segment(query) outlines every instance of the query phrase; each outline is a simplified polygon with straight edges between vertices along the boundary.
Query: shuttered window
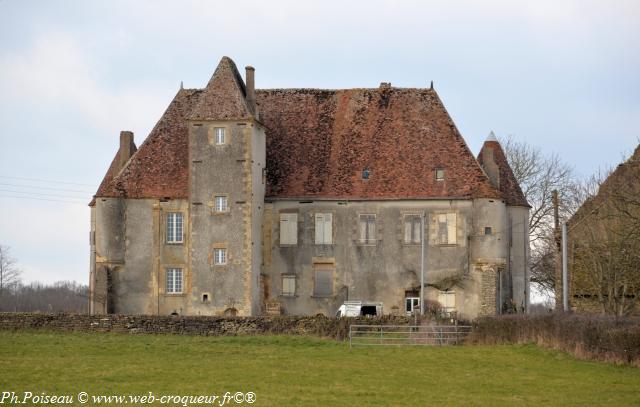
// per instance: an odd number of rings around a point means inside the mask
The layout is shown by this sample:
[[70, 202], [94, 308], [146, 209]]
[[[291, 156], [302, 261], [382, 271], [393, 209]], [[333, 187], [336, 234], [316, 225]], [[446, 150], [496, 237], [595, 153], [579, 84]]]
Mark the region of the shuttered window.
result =
[[360, 243], [371, 244], [376, 242], [376, 214], [359, 214]]
[[322, 296], [324, 297], [333, 295], [333, 280], [334, 268], [332, 264], [328, 265], [320, 264], [316, 264], [314, 267], [314, 296]]
[[452, 245], [456, 244], [457, 230], [457, 218], [455, 212], [449, 212], [451, 213], [438, 214], [436, 215], [437, 229], [437, 244], [446, 245]]
[[280, 213], [280, 245], [297, 245], [297, 227], [298, 213]]
[[442, 307], [444, 312], [451, 312], [455, 310], [455, 292], [451, 291], [440, 291], [438, 294], [438, 301]]
[[315, 244], [332, 244], [332, 213], [315, 213]]
[[283, 275], [282, 278], [282, 295], [285, 296], [295, 296], [296, 290], [296, 280], [295, 275]]
[[421, 216], [417, 214], [410, 214], [404, 216], [404, 243], [409, 244], [416, 244], [421, 242]]

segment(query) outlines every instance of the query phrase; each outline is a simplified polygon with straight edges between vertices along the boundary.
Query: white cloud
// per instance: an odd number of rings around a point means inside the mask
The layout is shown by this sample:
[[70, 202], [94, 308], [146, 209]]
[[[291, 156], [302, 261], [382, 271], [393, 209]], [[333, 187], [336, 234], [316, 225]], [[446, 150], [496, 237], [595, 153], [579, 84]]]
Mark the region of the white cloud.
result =
[[67, 35], [51, 33], [46, 36], [37, 37], [30, 48], [16, 52], [6, 52], [0, 56], [0, 88], [2, 92], [1, 99], [8, 102], [24, 104], [25, 108], [38, 109], [67, 108], [89, 121], [97, 128], [113, 134], [119, 128], [150, 128], [149, 118], [161, 110], [164, 102], [157, 87], [128, 83], [120, 88], [106, 86], [109, 82], [102, 76], [103, 71], [98, 68], [98, 61], [88, 60], [76, 41]]

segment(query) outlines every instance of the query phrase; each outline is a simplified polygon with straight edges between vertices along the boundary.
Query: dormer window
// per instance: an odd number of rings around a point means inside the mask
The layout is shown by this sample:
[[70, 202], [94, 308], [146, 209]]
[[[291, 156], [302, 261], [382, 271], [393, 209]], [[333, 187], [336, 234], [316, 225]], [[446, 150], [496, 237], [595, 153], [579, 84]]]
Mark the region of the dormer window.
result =
[[225, 128], [218, 127], [214, 129], [215, 141], [215, 145], [224, 145], [225, 143]]
[[443, 181], [445, 176], [445, 170], [443, 169], [436, 169], [435, 171], [435, 175], [436, 181]]

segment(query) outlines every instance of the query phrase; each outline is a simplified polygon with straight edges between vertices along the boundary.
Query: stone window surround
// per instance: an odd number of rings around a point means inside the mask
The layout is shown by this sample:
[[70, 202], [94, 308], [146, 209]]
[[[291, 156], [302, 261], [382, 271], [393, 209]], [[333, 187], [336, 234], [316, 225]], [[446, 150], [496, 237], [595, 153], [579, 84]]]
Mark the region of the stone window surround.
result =
[[[313, 245], [320, 246], [330, 246], [335, 245], [336, 227], [335, 229], [336, 221], [336, 212], [334, 209], [328, 210], [318, 209], [314, 209], [309, 212], [311, 220], [311, 224], [309, 229], [311, 236], [311, 241]], [[331, 243], [317, 243], [315, 238], [316, 224], [316, 215], [320, 214], [331, 214]]]
[[[228, 193], [220, 193], [214, 192], [212, 195], [211, 207], [211, 211], [214, 216], [222, 216], [231, 214], [230, 197]], [[219, 197], [225, 197], [227, 202], [226, 210], [222, 211], [220, 211], [216, 210], [216, 199]]]
[[[309, 297], [319, 299], [333, 298], [337, 295], [335, 290], [336, 286], [335, 282], [336, 276], [336, 267], [335, 258], [329, 257], [313, 257], [311, 262], [312, 280], [311, 295]], [[332, 290], [331, 288], [332, 293], [329, 295], [316, 295], [316, 270], [330, 270], [332, 273], [331, 280]]]
[[[281, 275], [281, 287], [279, 296], [281, 297], [285, 297], [289, 298], [294, 297], [298, 297], [298, 279], [296, 275], [294, 274], [288, 273], [284, 273], [282, 274]], [[284, 292], [284, 280], [285, 278], [289, 278], [289, 279], [293, 278], [293, 284], [294, 284], [293, 288], [293, 292], [292, 294], [288, 294]]]
[[[188, 272], [186, 267], [182, 264], [164, 264], [162, 267], [163, 272], [159, 274], [161, 279], [159, 286], [161, 287], [160, 294], [164, 296], [171, 297], [181, 297], [187, 295], [187, 286]], [[169, 269], [182, 269], [182, 291], [175, 293], [171, 292], [167, 292], [167, 273]]]
[[[212, 146], [218, 148], [223, 148], [231, 144], [231, 132], [230, 125], [226, 123], [219, 122], [217, 123], [212, 123], [208, 125], [207, 132], [208, 143]], [[216, 129], [223, 128], [224, 130], [224, 143], [218, 144], [216, 138]]]
[[[164, 219], [164, 226], [163, 230], [164, 236], [163, 235], [165, 244], [170, 245], [183, 245], [185, 242], [185, 217], [183, 211], [175, 210], [170, 210], [165, 212]], [[170, 216], [168, 216], [174, 214], [181, 214], [181, 228], [182, 234], [181, 232], [180, 240], [170, 241], [168, 236], [169, 222]]]
[[[221, 243], [215, 243], [211, 245], [210, 256], [210, 263], [213, 267], [218, 268], [224, 268], [229, 267], [231, 258], [228, 248], [228, 243], [225, 242]], [[225, 252], [225, 264], [215, 264], [215, 251], [222, 248]]]
[[[283, 247], [291, 247], [298, 246], [300, 239], [299, 240], [300, 232], [299, 234], [300, 218], [300, 214], [298, 209], [283, 209], [278, 212], [277, 222], [275, 222], [276, 228], [274, 235], [277, 239], [277, 245]], [[296, 234], [296, 243], [281, 243], [281, 214], [293, 214], [297, 215]]]
[[[432, 227], [434, 228], [432, 236], [428, 240], [430, 246], [447, 247], [454, 247], [459, 246], [458, 239], [459, 241], [458, 234], [460, 221], [459, 223], [459, 210], [451, 210], [436, 210], [428, 213], [429, 224], [426, 225], [429, 231]], [[438, 243], [438, 233], [437, 229], [438, 219], [437, 217], [440, 215], [447, 215], [450, 214], [454, 214], [456, 219], [455, 231], [456, 235], [456, 239], [455, 243]]]
[[[360, 246], [377, 246], [381, 239], [382, 233], [381, 226], [376, 212], [368, 211], [358, 211], [355, 219], [356, 225], [355, 233], [356, 233], [355, 239], [355, 243]], [[361, 227], [360, 223], [361, 217], [366, 215], [373, 215], [375, 220], [374, 225], [375, 234], [375, 238], [367, 240], [366, 241], [361, 239]]]
[[425, 230], [428, 226], [426, 219], [425, 222], [424, 227], [420, 236], [420, 240], [416, 242], [407, 242], [405, 239], [405, 224], [407, 216], [416, 216], [420, 217], [424, 212], [428, 217], [428, 213], [425, 208], [425, 210], [414, 209], [412, 210], [402, 210], [400, 216], [399, 240], [403, 246], [421, 246], [422, 240], [425, 236]]

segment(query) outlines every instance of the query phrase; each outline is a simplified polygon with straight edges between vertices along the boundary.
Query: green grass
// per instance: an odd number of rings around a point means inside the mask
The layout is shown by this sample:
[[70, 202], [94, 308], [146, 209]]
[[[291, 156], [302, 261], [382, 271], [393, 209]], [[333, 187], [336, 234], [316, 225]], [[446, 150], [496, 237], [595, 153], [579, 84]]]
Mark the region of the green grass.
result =
[[532, 346], [482, 346], [399, 348], [360, 348], [349, 351], [348, 344], [314, 338], [273, 336], [220, 338], [179, 336], [26, 332], [0, 331], [0, 391], [58, 394], [76, 394], [82, 390], [92, 394], [156, 394], [201, 395], [240, 391], [257, 394], [255, 406], [324, 405], [330, 406], [349, 405], [417, 405], [421, 406], [456, 405], [640, 405], [640, 369], [576, 360], [564, 353], [545, 350]]

